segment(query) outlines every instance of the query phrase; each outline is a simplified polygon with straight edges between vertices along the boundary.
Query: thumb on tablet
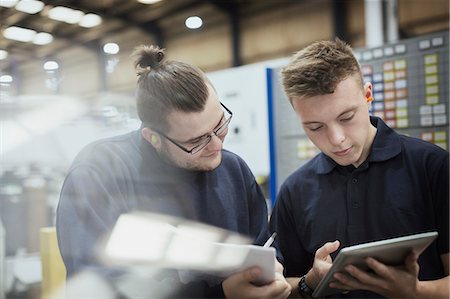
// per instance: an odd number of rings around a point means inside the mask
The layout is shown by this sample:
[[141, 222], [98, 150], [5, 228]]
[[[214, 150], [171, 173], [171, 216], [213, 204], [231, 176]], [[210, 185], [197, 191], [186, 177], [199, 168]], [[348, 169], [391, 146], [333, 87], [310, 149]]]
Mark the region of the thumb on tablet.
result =
[[337, 240], [333, 242], [328, 242], [318, 249], [316, 253], [316, 258], [320, 259], [325, 260], [329, 257], [330, 254], [334, 252], [339, 248], [340, 244], [341, 243]]

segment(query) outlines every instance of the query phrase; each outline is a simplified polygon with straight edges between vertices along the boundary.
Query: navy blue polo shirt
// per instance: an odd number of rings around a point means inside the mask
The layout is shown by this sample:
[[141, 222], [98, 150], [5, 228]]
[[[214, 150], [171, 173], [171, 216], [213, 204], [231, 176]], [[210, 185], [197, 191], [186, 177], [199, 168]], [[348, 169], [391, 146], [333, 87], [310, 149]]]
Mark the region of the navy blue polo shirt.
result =
[[[280, 189], [271, 220], [271, 230], [277, 232], [277, 246], [282, 255], [287, 276], [300, 276], [306, 273], [312, 266], [315, 251], [326, 242], [337, 240], [341, 242], [341, 248], [355, 244], [428, 231], [438, 231], [439, 237], [419, 258], [420, 269], [419, 280], [437, 279], [445, 276], [439, 255], [449, 252], [449, 153], [435, 145], [418, 139], [400, 135], [390, 128], [379, 118], [371, 117], [372, 124], [378, 128], [368, 159], [357, 168], [351, 165], [343, 168], [322, 152], [288, 177]], [[344, 297], [377, 297], [372, 293], [351, 292]], [[336, 257], [337, 252], [331, 256]]]

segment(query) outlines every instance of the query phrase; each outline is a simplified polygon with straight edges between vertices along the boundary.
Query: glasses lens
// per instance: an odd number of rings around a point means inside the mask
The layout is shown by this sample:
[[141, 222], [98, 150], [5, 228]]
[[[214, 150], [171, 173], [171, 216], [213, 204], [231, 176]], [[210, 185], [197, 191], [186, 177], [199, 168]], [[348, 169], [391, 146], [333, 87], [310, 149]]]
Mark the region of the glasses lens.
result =
[[212, 136], [210, 135], [206, 137], [205, 138], [205, 139], [200, 141], [198, 145], [197, 145], [191, 150], [191, 154], [195, 154], [202, 150], [204, 148], [208, 145], [212, 138]]
[[[207, 136], [202, 140], [195, 146], [191, 149], [191, 154], [195, 154], [202, 150], [203, 149], [209, 144], [212, 139], [212, 134]], [[221, 136], [225, 132], [228, 127], [228, 126], [231, 121], [231, 116], [232, 118], [231, 114], [228, 119], [226, 119], [224, 123], [218, 128], [214, 131], [214, 134], [217, 136]]]
[[214, 132], [215, 134], [215, 135], [219, 136], [223, 134], [228, 127], [229, 124], [231, 120], [231, 116]]

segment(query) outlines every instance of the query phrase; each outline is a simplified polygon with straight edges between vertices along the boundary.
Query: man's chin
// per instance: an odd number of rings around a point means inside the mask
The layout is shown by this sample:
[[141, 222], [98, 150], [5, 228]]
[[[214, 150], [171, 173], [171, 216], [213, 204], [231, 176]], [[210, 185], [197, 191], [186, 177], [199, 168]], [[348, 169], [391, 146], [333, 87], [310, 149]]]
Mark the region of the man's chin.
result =
[[222, 160], [222, 156], [221, 152], [217, 152], [219, 153], [213, 157], [215, 158], [206, 158], [204, 163], [201, 164], [203, 165], [198, 165], [197, 169], [195, 170], [202, 171], [212, 171], [216, 169], [220, 165]]

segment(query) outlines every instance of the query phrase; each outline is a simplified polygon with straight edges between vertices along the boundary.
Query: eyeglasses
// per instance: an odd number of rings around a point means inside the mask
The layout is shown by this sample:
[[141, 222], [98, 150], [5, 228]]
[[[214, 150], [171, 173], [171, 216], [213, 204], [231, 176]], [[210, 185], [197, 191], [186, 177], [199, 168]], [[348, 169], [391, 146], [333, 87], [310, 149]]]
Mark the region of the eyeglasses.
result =
[[188, 149], [181, 145], [171, 138], [163, 133], [157, 130], [153, 130], [155, 131], [164, 137], [185, 152], [193, 155], [197, 153], [203, 149], [211, 142], [213, 135], [217, 136], [218, 137], [222, 135], [227, 129], [230, 122], [233, 114], [225, 105], [220, 102], [221, 106], [226, 110], [229, 115], [219, 127], [214, 130], [214, 131], [207, 135], [202, 137], [191, 149]]

